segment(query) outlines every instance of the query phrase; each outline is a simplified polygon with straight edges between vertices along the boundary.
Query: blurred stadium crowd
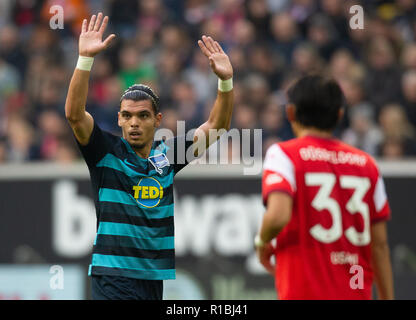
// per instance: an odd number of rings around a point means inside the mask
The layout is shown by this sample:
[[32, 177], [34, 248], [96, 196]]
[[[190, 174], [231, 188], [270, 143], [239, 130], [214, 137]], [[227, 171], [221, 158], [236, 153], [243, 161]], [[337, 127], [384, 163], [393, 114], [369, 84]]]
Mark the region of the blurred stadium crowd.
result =
[[[176, 132], [176, 120], [185, 120], [187, 128], [194, 128], [205, 120], [216, 95], [217, 80], [196, 42], [203, 33], [219, 41], [230, 57], [234, 68], [235, 107], [232, 128], [263, 128], [263, 150], [276, 141], [291, 139], [292, 132], [285, 116], [285, 89], [298, 76], [312, 72], [321, 72], [336, 78], [343, 88], [346, 98], [346, 115], [336, 134], [345, 141], [377, 157], [392, 158], [416, 156], [416, 0], [383, 1], [313, 0], [92, 0], [1, 0], [0, 5], [0, 162], [42, 161], [46, 160], [70, 163], [80, 158], [64, 116], [64, 107], [68, 84], [77, 60], [77, 43], [82, 19], [101, 10], [111, 18], [107, 34], [116, 32], [117, 38], [106, 52], [96, 57], [92, 71], [87, 109], [103, 129], [118, 133], [117, 114], [121, 92], [134, 83], [145, 83], [155, 88], [161, 99], [163, 126]], [[365, 15], [364, 30], [349, 28], [349, 8], [355, 4], [362, 4]], [[60, 4], [64, 9], [65, 29], [52, 30], [48, 24], [52, 14], [48, 11], [53, 4]]]

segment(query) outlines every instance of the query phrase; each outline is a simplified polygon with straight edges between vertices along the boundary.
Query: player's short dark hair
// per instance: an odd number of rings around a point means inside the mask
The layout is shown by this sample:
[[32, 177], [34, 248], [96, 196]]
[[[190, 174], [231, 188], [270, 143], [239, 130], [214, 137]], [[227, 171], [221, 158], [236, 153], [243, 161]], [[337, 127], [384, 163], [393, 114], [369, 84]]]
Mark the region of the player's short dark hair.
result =
[[153, 109], [155, 114], [159, 113], [159, 103], [160, 99], [159, 98], [149, 86], [142, 84], [135, 84], [131, 86], [126, 90], [124, 92], [120, 99], [120, 105], [123, 100], [129, 100], [138, 101], [147, 100], [151, 101]]
[[288, 93], [288, 97], [289, 103], [293, 103], [296, 109], [295, 116], [297, 122], [306, 127], [313, 127], [321, 130], [330, 131], [336, 128], [339, 118], [339, 110], [344, 106], [344, 95], [339, 85], [335, 80], [318, 75], [309, 75], [299, 79], [296, 83], [289, 88]]

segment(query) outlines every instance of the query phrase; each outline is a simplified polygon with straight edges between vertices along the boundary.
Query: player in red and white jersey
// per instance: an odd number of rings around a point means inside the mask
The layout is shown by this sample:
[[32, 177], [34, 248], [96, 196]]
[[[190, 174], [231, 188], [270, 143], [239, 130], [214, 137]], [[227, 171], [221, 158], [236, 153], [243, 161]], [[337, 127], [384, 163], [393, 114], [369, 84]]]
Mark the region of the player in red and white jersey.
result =
[[[272, 145], [265, 156], [262, 186], [263, 201], [267, 209], [263, 219], [260, 231], [255, 240], [258, 257], [266, 269], [275, 276], [275, 285], [280, 299], [371, 299], [373, 280], [376, 284], [378, 299], [393, 299], [393, 282], [386, 228], [386, 222], [390, 217], [390, 210], [382, 177], [375, 161], [367, 154], [340, 141], [331, 135], [343, 113], [343, 97], [341, 89], [335, 81], [318, 76], [306, 76], [293, 85], [288, 92], [289, 101], [287, 115], [297, 138]], [[271, 255], [276, 257], [276, 266], [272, 264]], [[277, 237], [276, 247], [270, 242]]]

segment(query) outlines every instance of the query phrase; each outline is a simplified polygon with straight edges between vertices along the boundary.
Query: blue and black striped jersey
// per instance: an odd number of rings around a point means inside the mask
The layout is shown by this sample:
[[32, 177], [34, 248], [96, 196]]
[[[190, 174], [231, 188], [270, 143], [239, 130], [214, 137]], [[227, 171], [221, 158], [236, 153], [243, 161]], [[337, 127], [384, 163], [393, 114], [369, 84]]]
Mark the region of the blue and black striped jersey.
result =
[[97, 216], [97, 233], [93, 247], [92, 262], [89, 268], [89, 275], [114, 275], [140, 279], [156, 280], [175, 279], [173, 180], [175, 175], [189, 162], [183, 161], [181, 165], [177, 163], [178, 140], [186, 147], [178, 148], [186, 151], [193, 141], [186, 141], [184, 137], [176, 137], [165, 142], [161, 141], [154, 141], [149, 157], [145, 159], [137, 155], [126, 140], [104, 131], [95, 123], [88, 145], [84, 146], [77, 144], [89, 168]]

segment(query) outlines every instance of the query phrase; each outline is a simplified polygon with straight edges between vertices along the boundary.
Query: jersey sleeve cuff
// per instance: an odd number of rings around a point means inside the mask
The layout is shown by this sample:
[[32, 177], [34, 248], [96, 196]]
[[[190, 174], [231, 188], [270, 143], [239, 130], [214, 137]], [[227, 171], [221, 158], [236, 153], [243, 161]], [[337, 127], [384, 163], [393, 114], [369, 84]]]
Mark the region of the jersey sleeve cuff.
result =
[[372, 224], [383, 221], [387, 221], [391, 219], [391, 211], [388, 202], [386, 202], [386, 203], [382, 209], [371, 219], [371, 222]]
[[268, 189], [268, 190], [264, 192], [262, 197], [264, 206], [267, 206], [267, 201], [270, 194], [274, 192], [279, 192], [284, 193], [288, 195], [293, 198], [294, 194], [294, 192], [278, 186], [274, 187], [272, 187]]

